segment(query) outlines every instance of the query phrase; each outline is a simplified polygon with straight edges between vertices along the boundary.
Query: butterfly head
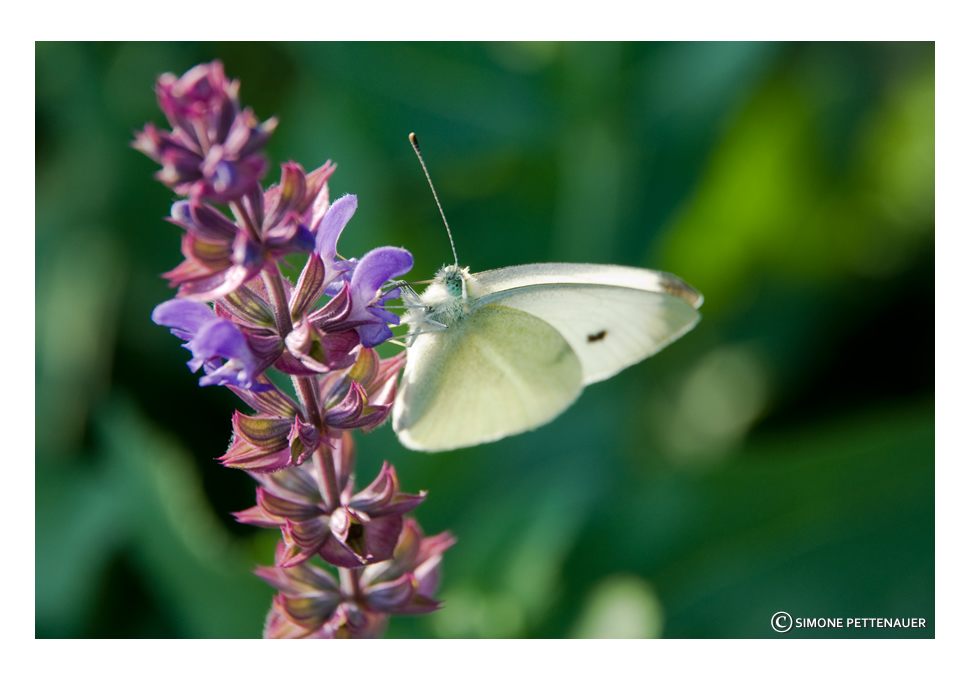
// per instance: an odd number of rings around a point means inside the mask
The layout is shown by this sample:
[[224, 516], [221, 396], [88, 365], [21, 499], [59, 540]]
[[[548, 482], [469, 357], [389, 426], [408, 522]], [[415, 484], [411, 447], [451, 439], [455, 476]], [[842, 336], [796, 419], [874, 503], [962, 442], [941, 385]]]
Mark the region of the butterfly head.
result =
[[431, 284], [420, 296], [407, 288], [403, 293], [403, 299], [410, 305], [410, 309], [402, 318], [401, 323], [410, 325], [410, 336], [444, 330], [465, 316], [469, 310], [469, 301], [480, 296], [476, 278], [470, 274], [468, 268], [462, 268], [456, 265], [448, 265], [441, 268], [436, 274]]
[[439, 320], [443, 323], [450, 324], [467, 313], [470, 308], [469, 302], [480, 295], [476, 277], [470, 274], [468, 267], [462, 268], [457, 265], [448, 265], [441, 268], [437, 273], [433, 282], [422, 295], [422, 300], [428, 307], [430, 311], [430, 317]]
[[445, 292], [449, 297], [454, 299], [463, 298], [464, 300], [468, 297], [467, 290], [472, 279], [468, 268], [461, 268], [456, 265], [448, 265], [440, 269], [435, 278], [435, 285], [444, 287]]

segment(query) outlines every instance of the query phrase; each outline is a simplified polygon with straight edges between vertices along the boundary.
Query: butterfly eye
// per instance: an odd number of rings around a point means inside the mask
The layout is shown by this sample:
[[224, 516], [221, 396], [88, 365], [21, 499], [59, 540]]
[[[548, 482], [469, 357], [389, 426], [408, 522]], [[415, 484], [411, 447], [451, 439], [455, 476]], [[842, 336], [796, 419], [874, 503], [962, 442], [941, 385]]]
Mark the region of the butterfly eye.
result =
[[461, 296], [462, 292], [462, 278], [457, 274], [453, 274], [448, 276], [445, 282], [446, 290], [452, 297], [457, 298]]

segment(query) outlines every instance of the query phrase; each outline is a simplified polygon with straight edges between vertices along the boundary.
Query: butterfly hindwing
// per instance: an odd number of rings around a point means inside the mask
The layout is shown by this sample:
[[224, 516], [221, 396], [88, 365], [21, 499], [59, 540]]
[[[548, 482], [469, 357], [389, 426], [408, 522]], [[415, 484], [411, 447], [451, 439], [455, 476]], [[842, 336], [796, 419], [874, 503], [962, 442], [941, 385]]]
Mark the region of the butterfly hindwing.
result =
[[575, 353], [559, 332], [546, 322], [521, 310], [495, 304], [483, 304], [446, 330], [420, 336], [411, 348], [394, 409], [394, 428], [405, 447], [430, 451], [446, 450], [495, 440], [540, 426], [560, 414], [578, 397], [583, 383], [580, 363]]

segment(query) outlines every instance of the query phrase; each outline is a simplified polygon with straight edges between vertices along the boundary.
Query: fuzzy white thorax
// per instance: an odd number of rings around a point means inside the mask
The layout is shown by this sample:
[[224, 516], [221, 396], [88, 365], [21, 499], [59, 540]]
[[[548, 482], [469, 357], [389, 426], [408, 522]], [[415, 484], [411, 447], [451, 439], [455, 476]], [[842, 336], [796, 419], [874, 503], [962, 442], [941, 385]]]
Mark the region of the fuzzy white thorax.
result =
[[401, 319], [401, 323], [409, 325], [409, 335], [411, 339], [422, 333], [444, 330], [464, 317], [470, 311], [470, 302], [480, 297], [481, 289], [476, 277], [469, 273], [469, 268], [462, 268], [455, 265], [444, 266], [437, 272], [433, 281], [420, 296], [408, 288], [403, 289], [403, 299], [406, 305], [412, 306]]

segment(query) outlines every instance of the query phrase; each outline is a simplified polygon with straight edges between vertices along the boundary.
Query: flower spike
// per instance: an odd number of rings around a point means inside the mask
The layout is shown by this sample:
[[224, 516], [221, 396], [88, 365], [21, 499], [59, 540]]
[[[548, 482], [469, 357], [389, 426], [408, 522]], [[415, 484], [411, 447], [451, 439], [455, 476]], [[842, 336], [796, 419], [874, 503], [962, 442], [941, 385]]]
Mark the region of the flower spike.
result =
[[[392, 337], [390, 326], [400, 320], [384, 306], [401, 294], [397, 279], [412, 268], [413, 256], [404, 249], [389, 246], [372, 249], [360, 259], [340, 257], [337, 242], [357, 209], [358, 199], [351, 193], [331, 202], [328, 181], [338, 166], [329, 161], [309, 173], [292, 160], [281, 164], [280, 182], [264, 190], [259, 183], [269, 166], [262, 152], [276, 126], [276, 118], [261, 122], [238, 101], [239, 83], [226, 77], [220, 61], [197, 65], [179, 77], [166, 73], [157, 80], [157, 99], [172, 129], [162, 130], [148, 123], [131, 145], [161, 165], [155, 176], [178, 195], [167, 220], [181, 229], [180, 249], [184, 260], [165, 275], [177, 297], [157, 305], [151, 320], [170, 329], [191, 353], [190, 370], [204, 370], [199, 384], [226, 386], [253, 411], [233, 413], [231, 445], [217, 460], [226, 467], [244, 470], [258, 483], [255, 506], [233, 514], [239, 522], [281, 532], [272, 566], [257, 567], [255, 574], [277, 589], [264, 625], [265, 638], [352, 638], [381, 636], [391, 615], [416, 615], [433, 611], [442, 553], [456, 541], [448, 532], [427, 538], [410, 514], [427, 496], [402, 491], [394, 467], [385, 462], [373, 482], [357, 490], [353, 430], [368, 432], [384, 423], [392, 408], [405, 353], [382, 360], [372, 348]], [[295, 284], [279, 270], [285, 255], [308, 256]]]

